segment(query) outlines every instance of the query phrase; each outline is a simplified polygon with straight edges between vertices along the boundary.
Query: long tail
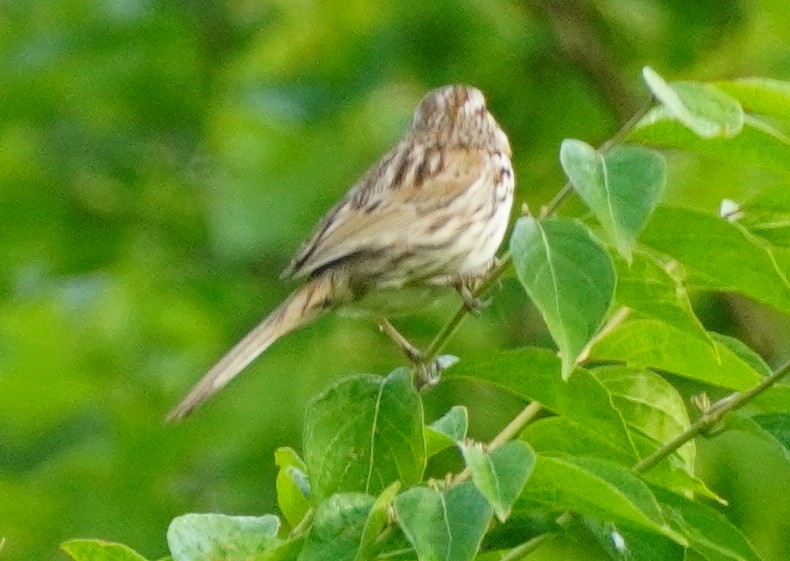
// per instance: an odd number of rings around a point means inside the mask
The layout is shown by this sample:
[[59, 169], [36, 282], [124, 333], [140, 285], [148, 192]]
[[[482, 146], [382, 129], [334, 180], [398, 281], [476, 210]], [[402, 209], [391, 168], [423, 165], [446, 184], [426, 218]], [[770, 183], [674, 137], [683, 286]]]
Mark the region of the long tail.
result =
[[238, 343], [214, 366], [205, 375], [191, 390], [178, 406], [167, 415], [167, 422], [177, 421], [186, 416], [224, 386], [273, 343], [281, 337], [313, 321], [324, 312], [334, 307], [338, 299], [338, 287], [335, 279], [329, 274], [312, 279], [292, 293], [282, 304], [273, 311]]

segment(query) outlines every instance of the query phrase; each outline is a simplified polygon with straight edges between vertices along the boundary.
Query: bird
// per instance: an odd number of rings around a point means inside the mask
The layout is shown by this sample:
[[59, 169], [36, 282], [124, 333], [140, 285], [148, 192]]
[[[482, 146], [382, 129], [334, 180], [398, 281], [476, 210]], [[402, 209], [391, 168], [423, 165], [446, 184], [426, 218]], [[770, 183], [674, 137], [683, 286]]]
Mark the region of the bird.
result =
[[297, 280], [302, 284], [226, 354], [201, 379], [167, 417], [168, 422], [182, 419], [224, 386], [279, 338], [314, 321], [324, 313], [358, 303], [374, 291], [397, 291], [413, 287], [455, 287], [469, 308], [477, 305], [471, 288], [489, 271], [505, 235], [510, 218], [515, 182], [509, 139], [487, 108], [485, 97], [479, 89], [466, 85], [449, 85], [427, 92], [418, 104], [410, 126], [402, 138], [374, 164], [334, 207], [324, 215], [283, 272], [282, 278]]

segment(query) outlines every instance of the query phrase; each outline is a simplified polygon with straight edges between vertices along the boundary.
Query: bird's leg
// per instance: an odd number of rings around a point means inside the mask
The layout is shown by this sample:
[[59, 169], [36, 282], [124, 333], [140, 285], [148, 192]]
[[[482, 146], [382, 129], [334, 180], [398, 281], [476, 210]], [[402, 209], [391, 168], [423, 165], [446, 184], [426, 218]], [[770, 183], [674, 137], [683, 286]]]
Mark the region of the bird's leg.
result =
[[475, 313], [486, 307], [490, 304], [490, 300], [483, 300], [475, 296], [474, 293], [476, 287], [479, 281], [479, 278], [467, 276], [460, 276], [454, 284], [454, 288], [456, 289], [463, 300], [464, 304], [469, 311]]
[[438, 358], [430, 362], [427, 362], [423, 353], [411, 343], [383, 316], [379, 316], [377, 320], [380, 330], [384, 333], [391, 339], [413, 364], [416, 372], [416, 385], [418, 389], [428, 385], [432, 385], [437, 383], [439, 374], [443, 368], [441, 361]]
[[416, 365], [423, 364], [423, 353], [411, 343], [384, 317], [380, 315], [377, 320], [381, 331], [389, 337], [407, 357], [408, 359]]

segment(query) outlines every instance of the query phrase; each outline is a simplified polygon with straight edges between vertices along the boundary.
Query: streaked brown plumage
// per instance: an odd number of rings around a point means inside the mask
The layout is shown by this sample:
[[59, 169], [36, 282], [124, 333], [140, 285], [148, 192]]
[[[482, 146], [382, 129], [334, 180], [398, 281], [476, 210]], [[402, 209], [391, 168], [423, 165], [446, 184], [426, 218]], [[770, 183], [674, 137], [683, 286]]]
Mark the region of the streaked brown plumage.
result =
[[483, 94], [473, 87], [452, 85], [429, 92], [418, 105], [411, 127], [403, 139], [361, 178], [338, 204], [328, 212], [282, 274], [284, 278], [305, 279], [301, 286], [234, 347], [203, 378], [168, 416], [169, 421], [185, 416], [222, 387], [280, 337], [316, 319], [322, 312], [352, 303], [373, 289], [395, 289], [413, 285], [460, 285], [467, 279], [479, 277], [487, 271], [505, 234], [511, 208], [514, 184], [508, 139], [486, 108]]

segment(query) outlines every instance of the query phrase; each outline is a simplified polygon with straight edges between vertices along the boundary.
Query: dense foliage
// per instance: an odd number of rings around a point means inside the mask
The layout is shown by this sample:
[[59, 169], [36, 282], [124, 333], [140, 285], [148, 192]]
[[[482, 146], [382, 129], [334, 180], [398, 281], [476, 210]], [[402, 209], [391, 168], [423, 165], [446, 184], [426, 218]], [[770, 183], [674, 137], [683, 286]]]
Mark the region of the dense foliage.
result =
[[[169, 550], [178, 561], [218, 547], [267, 558], [347, 558], [401, 551], [404, 559], [469, 559], [484, 535], [482, 560], [526, 543], [538, 558], [679, 558], [689, 546], [688, 558], [784, 559], [788, 548], [787, 394], [775, 387], [742, 404], [718, 399], [756, 386], [788, 357], [787, 217], [790, 111], [786, 82], [759, 80], [679, 83], [639, 69], [649, 63], [666, 77], [789, 76], [788, 12], [779, 0], [756, 7], [736, 2], [570, 2], [558, 13], [553, 2], [459, 2], [367, 4], [337, 1], [319, 3], [175, 4], [48, 2], [4, 6], [0, 103], [0, 496], [0, 557], [53, 559], [59, 542], [77, 535], [128, 543], [153, 560]], [[516, 220], [510, 247], [514, 261], [488, 292], [493, 305], [463, 323], [446, 348], [460, 359], [427, 394], [412, 391], [398, 353], [367, 324], [333, 316], [282, 342], [195, 418], [178, 427], [163, 427], [161, 417], [205, 367], [288, 291], [276, 277], [311, 224], [405, 126], [414, 104], [427, 88], [454, 81], [479, 85], [514, 144], [519, 193], [533, 212]], [[452, 294], [444, 304], [397, 324], [416, 341], [428, 342], [456, 311]], [[123, 545], [73, 540], [63, 546], [75, 559], [141, 558]], [[592, 149], [648, 99], [647, 83], [659, 102], [628, 137], [600, 152]], [[566, 180], [572, 180], [575, 193], [548, 217], [540, 212]], [[386, 419], [407, 432], [371, 434], [371, 423]], [[181, 514], [188, 512], [278, 513], [246, 518]], [[338, 433], [351, 408], [366, 423]], [[391, 397], [392, 408], [370, 410], [373, 395]], [[671, 446], [661, 445], [684, 433], [701, 438]], [[316, 452], [343, 436], [332, 456]], [[358, 458], [360, 443], [377, 454]]]

